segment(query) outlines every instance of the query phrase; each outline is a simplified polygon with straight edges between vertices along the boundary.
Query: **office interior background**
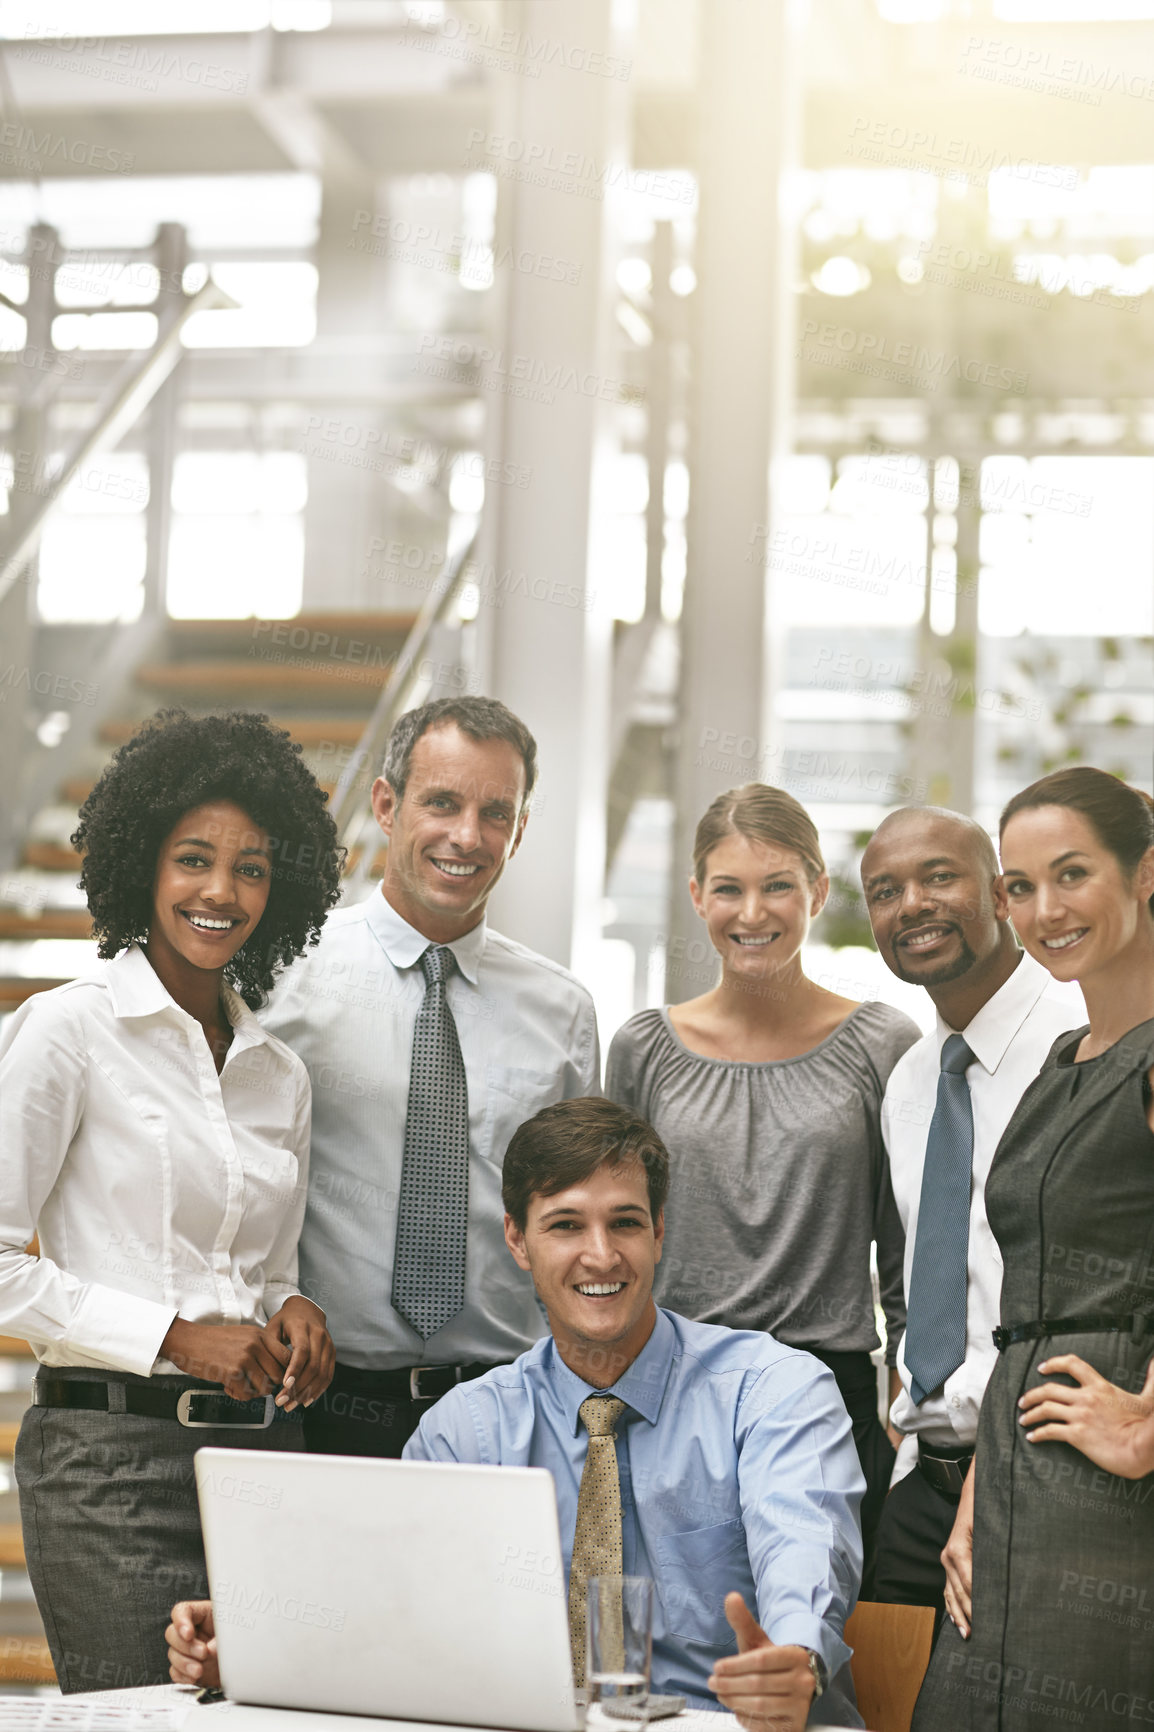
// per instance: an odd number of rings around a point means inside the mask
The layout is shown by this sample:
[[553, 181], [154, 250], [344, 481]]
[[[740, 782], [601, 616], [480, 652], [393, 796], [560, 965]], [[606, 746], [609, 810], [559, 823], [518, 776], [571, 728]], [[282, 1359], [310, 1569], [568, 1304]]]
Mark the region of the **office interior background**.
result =
[[[538, 737], [543, 769], [524, 846], [493, 900], [494, 925], [577, 970], [596, 993], [603, 1044], [637, 1007], [694, 996], [713, 982], [711, 953], [685, 892], [695, 820], [719, 791], [756, 778], [789, 788], [818, 821], [835, 885], [811, 945], [810, 972], [848, 997], [886, 997], [927, 1025], [927, 1002], [889, 977], [872, 948], [855, 875], [865, 837], [893, 806], [944, 803], [993, 826], [1007, 796], [1053, 766], [1087, 760], [1150, 789], [1154, 751], [1154, 3], [1144, 0], [97, 0], [0, 2], [0, 753], [0, 1011], [88, 967], [93, 951], [70, 838], [78, 806], [113, 748], [160, 705], [262, 709], [290, 729], [327, 786], [350, 857], [349, 896], [368, 894], [381, 851], [366, 799], [392, 719], [426, 697], [492, 693], [522, 715]], [[43, 1655], [21, 1558], [10, 1466], [0, 1496], [0, 1674], [35, 1679]], [[0, 1360], [0, 1443], [27, 1397], [28, 1366]]]

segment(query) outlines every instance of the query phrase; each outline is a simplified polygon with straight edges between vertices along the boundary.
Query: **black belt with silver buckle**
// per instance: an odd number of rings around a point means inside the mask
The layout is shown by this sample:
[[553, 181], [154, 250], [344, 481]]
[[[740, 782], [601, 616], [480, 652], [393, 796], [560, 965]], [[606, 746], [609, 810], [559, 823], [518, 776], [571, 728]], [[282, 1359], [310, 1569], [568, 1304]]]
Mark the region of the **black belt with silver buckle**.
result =
[[[33, 1406], [86, 1411], [119, 1412], [157, 1419], [174, 1419], [187, 1428], [225, 1428], [266, 1429], [282, 1414], [271, 1395], [247, 1401], [234, 1400], [221, 1390], [197, 1388], [179, 1389], [104, 1381], [85, 1381], [37, 1376], [33, 1388]], [[109, 1399], [112, 1389], [123, 1389], [123, 1407]]]
[[1042, 1319], [996, 1328], [992, 1332], [994, 1345], [1000, 1353], [1011, 1345], [1055, 1335], [1102, 1333], [1128, 1333], [1135, 1345], [1147, 1334], [1154, 1333], [1154, 1316], [1138, 1312], [1122, 1316], [1081, 1316], [1052, 1319]]
[[474, 1380], [508, 1362], [419, 1366], [379, 1371], [337, 1364], [334, 1377], [334, 1385], [361, 1389], [366, 1394], [393, 1400], [435, 1401], [461, 1382]]
[[930, 1446], [926, 1446], [919, 1437], [917, 1465], [922, 1475], [933, 1488], [941, 1494], [956, 1501], [960, 1498], [966, 1475], [975, 1453], [972, 1449], [957, 1455], [950, 1455], [929, 1453]]

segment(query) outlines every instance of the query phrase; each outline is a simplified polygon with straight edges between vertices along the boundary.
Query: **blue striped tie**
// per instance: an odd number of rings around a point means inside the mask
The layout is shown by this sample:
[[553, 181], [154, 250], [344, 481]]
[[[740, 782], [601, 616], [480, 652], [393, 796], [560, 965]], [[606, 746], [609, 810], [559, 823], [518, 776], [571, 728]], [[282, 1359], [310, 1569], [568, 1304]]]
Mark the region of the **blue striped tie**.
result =
[[972, 1101], [964, 1072], [975, 1057], [962, 1036], [954, 1033], [944, 1042], [935, 1108], [928, 1134], [908, 1302], [904, 1360], [911, 1375], [911, 1396], [916, 1405], [941, 1386], [965, 1358], [968, 1243], [973, 1145]]

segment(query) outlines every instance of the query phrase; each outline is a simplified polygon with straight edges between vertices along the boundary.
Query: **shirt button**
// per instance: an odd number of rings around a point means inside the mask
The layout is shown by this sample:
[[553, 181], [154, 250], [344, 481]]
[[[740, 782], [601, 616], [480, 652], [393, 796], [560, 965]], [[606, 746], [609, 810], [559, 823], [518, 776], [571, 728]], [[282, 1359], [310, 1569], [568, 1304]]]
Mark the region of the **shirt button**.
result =
[[956, 1410], [960, 1408], [962, 1404], [960, 1399], [956, 1396], [951, 1399], [951, 1406]]

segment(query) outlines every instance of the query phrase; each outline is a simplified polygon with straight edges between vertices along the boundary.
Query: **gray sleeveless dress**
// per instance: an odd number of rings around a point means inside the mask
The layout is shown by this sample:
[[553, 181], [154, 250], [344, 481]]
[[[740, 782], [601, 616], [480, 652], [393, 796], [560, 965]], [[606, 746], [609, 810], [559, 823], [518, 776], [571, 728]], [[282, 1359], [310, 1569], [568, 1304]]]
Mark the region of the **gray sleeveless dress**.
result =
[[944, 1623], [915, 1712], [912, 1732], [1017, 1732], [1051, 1723], [1097, 1729], [1154, 1726], [1154, 1474], [1130, 1481], [1101, 1470], [1072, 1446], [1057, 1442], [1030, 1444], [1018, 1422], [1018, 1398], [1044, 1381], [1037, 1364], [1058, 1353], [1074, 1352], [1114, 1383], [1140, 1392], [1154, 1347], [1154, 1138], [1146, 1119], [1146, 1074], [1154, 1063], [1154, 1021], [1146, 1021], [1094, 1060], [1073, 1062], [1084, 1029], [1061, 1036], [1012, 1118], [997, 1151], [986, 1187], [987, 1213], [1005, 1262], [1000, 1322], [1005, 1327], [1038, 1319], [1133, 1318], [1131, 1328], [1105, 1333], [1066, 1329], [1008, 1346], [1000, 1355], [984, 1399], [977, 1444], [972, 1634], [964, 1643], [948, 1620]]

